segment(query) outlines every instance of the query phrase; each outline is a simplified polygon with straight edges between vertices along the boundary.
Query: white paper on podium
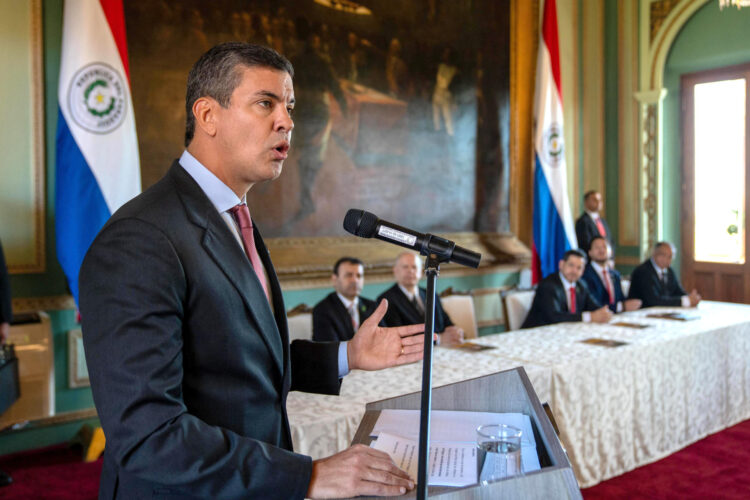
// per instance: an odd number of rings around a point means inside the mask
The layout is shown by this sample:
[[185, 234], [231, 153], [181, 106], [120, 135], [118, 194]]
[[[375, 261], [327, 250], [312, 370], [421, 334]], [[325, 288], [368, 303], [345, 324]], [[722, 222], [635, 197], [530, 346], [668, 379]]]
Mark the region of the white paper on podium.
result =
[[[522, 463], [524, 472], [529, 472], [541, 469], [536, 449], [536, 445], [529, 416], [521, 413], [508, 413], [432, 410], [430, 420], [430, 442], [469, 443], [476, 447], [477, 435], [476, 430], [478, 426], [489, 424], [505, 424], [522, 429]], [[376, 437], [383, 432], [415, 441], [419, 440], [419, 410], [407, 410], [383, 409], [371, 433], [371, 437]]]
[[[428, 485], [461, 487], [477, 483], [477, 447], [470, 443], [448, 443], [431, 441], [429, 453]], [[393, 435], [382, 431], [377, 440], [373, 441], [371, 445], [374, 449], [380, 450], [390, 455], [396, 465], [416, 480], [418, 473], [418, 441]]]

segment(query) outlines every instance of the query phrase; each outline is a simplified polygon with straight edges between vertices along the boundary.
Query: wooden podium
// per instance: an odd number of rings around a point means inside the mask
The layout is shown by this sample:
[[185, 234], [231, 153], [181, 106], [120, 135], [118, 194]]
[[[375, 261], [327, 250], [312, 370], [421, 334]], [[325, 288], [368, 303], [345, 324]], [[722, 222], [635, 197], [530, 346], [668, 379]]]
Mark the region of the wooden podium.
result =
[[[519, 477], [508, 478], [483, 486], [478, 484], [459, 488], [429, 486], [428, 497], [438, 497], [442, 500], [473, 499], [491, 499], [506, 498], [535, 500], [558, 499], [582, 499], [578, 484], [566, 454], [523, 368], [519, 367], [509, 370], [432, 389], [432, 409], [498, 412], [503, 413], [523, 413], [530, 416], [541, 469]], [[421, 394], [418, 392], [367, 404], [365, 414], [351, 444], [361, 443], [369, 445], [372, 440], [370, 434], [382, 409], [399, 409], [420, 410]], [[403, 496], [389, 498], [416, 498], [416, 489]]]

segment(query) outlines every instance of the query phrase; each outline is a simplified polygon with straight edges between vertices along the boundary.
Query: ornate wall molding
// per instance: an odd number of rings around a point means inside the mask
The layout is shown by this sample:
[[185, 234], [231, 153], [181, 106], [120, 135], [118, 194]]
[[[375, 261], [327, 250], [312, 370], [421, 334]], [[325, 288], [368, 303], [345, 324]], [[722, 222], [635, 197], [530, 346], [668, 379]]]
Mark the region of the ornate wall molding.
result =
[[669, 51], [677, 35], [693, 14], [710, 0], [641, 0], [639, 28], [640, 38], [639, 91], [633, 95], [641, 104], [641, 111], [639, 123], [641, 170], [641, 204], [639, 208], [641, 224], [640, 246], [642, 256], [647, 255], [651, 247], [658, 239], [660, 223], [659, 210], [661, 188], [659, 181], [662, 169], [659, 151], [662, 132], [660, 116], [662, 104], [666, 91], [663, 87], [664, 68]]
[[13, 159], [5, 158], [7, 169], [3, 173], [12, 177], [0, 189], [4, 203], [0, 203], [0, 212], [4, 211], [7, 218], [2, 222], [3, 243], [8, 269], [11, 274], [35, 273], [44, 272], [46, 267], [45, 250], [45, 156], [43, 47], [42, 0], [32, 0], [24, 3], [9, 3], [2, 14], [10, 16], [14, 37], [26, 37], [25, 41], [16, 39], [17, 45], [10, 48], [15, 62], [12, 80], [5, 90], [13, 94], [4, 93], [1, 97], [12, 104], [8, 112], [14, 115], [13, 129], [28, 134], [22, 141], [11, 135], [5, 139], [13, 144], [1, 143], [6, 146], [11, 146], [14, 152]]
[[[357, 238], [352, 236], [342, 237], [276, 238], [267, 240], [267, 245], [274, 263], [274, 267], [284, 290], [290, 290], [329, 286], [332, 267], [336, 260], [343, 256], [351, 256], [359, 258], [365, 263], [367, 281], [371, 283], [388, 281], [392, 280], [392, 267], [396, 258], [404, 249], [378, 240]], [[530, 266], [530, 250], [512, 233], [483, 233], [463, 232], [442, 235], [457, 244], [481, 253], [482, 259], [479, 269], [475, 270], [451, 264], [441, 266], [441, 276], [463, 276], [502, 272], [516, 272]], [[300, 254], [304, 254], [305, 258], [300, 260]]]
[[67, 310], [76, 309], [75, 301], [71, 295], [61, 295], [57, 296], [51, 296], [20, 298], [14, 298], [12, 302], [13, 313], [18, 313], [40, 311]]
[[650, 7], [650, 30], [649, 28], [651, 42], [653, 42], [659, 30], [670, 13], [680, 2], [682, 0], [652, 0]]
[[662, 89], [664, 68], [668, 54], [674, 40], [692, 15], [700, 8], [711, 0], [681, 0], [672, 5], [663, 19], [659, 20], [657, 32], [652, 36], [650, 35], [651, 29], [651, 0], [641, 0], [641, 83], [640, 88], [641, 92]]
[[658, 155], [658, 135], [657, 103], [644, 103], [642, 107], [643, 112], [642, 161], [642, 172], [641, 177], [643, 208], [642, 212], [641, 255], [646, 255], [649, 249], [653, 247], [657, 239], [658, 185], [657, 169]]

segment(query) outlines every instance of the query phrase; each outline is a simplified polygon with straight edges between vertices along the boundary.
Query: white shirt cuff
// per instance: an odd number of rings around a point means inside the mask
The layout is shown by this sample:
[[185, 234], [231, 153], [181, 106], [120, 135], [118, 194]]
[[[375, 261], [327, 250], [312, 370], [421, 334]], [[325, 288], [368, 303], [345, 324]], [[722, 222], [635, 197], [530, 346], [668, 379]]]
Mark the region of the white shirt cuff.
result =
[[591, 312], [586, 311], [588, 312], [582, 312], [582, 322], [587, 323], [591, 322]]
[[690, 299], [688, 295], [684, 295], [682, 296], [681, 297], [681, 303], [682, 307], [689, 307], [691, 306], [690, 301]]
[[621, 301], [619, 302], [617, 302], [616, 308], [616, 312], [619, 313], [620, 313], [623, 311], [624, 307], [624, 303]]
[[348, 361], [347, 348], [348, 342], [340, 342], [339, 346], [338, 357], [338, 377], [342, 378], [348, 374], [350, 370], [349, 369]]

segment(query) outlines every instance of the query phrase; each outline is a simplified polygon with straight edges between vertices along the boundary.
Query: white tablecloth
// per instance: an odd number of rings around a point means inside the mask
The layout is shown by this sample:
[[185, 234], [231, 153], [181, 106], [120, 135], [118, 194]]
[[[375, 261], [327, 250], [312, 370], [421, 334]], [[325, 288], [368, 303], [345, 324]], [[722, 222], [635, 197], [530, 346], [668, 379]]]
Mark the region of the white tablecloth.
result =
[[[648, 324], [650, 328], [638, 329], [612, 325], [569, 323], [482, 337], [477, 342], [495, 345], [499, 348], [475, 353], [437, 347], [433, 360], [433, 387], [520, 366], [524, 367], [541, 401], [549, 401], [560, 429], [561, 437], [582, 488], [586, 487], [663, 457], [707, 435], [750, 417], [750, 306], [703, 301], [698, 308], [700, 319], [686, 322], [646, 317], [652, 313], [678, 310], [666, 308], [653, 308], [616, 316], [614, 320]], [[295, 450], [318, 459], [340, 451], [349, 445], [359, 424], [366, 403], [418, 391], [421, 387], [421, 363], [375, 372], [352, 372], [344, 379], [340, 396], [325, 396], [292, 392], [287, 403]], [[611, 348], [581, 343], [587, 337], [625, 341], [627, 345]]]

